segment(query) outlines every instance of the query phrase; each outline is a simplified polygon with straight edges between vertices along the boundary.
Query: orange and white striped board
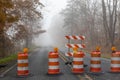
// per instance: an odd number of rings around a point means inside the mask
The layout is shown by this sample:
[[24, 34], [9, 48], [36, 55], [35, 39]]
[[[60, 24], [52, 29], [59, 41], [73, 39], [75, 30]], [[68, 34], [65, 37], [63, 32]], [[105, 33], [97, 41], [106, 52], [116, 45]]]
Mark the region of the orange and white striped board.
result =
[[72, 57], [73, 55], [73, 53], [71, 52], [67, 52], [69, 53], [65, 53], [65, 56], [69, 56]]
[[101, 72], [101, 62], [100, 58], [101, 56], [100, 52], [94, 51], [91, 53], [91, 60], [90, 64], [91, 62], [90, 68], [90, 72], [97, 72], [95, 73]]
[[112, 53], [111, 58], [111, 72], [120, 72], [120, 52], [114, 52], [116, 53]]
[[17, 67], [17, 75], [20, 76], [27, 76], [29, 74], [28, 65], [28, 54], [20, 53], [18, 54]]
[[48, 65], [48, 74], [59, 74], [60, 73], [59, 66], [59, 57], [58, 53], [54, 52], [50, 52], [48, 56], [49, 60]]
[[84, 71], [84, 64], [83, 60], [84, 54], [81, 50], [80, 52], [74, 53], [73, 56], [73, 65], [72, 72], [75, 73], [83, 73]]
[[71, 40], [69, 39], [76, 40], [84, 40], [85, 38], [85, 36], [77, 36], [74, 35], [70, 36], [65, 36], [66, 39]]
[[[68, 56], [72, 57], [73, 55], [72, 51], [71, 53], [70, 50], [72, 48], [76, 48], [74, 47], [79, 48], [86, 48], [85, 44], [72, 44], [71, 45], [70, 40], [85, 40], [85, 36], [75, 35], [69, 35], [65, 36], [65, 37], [68, 41], [67, 45], [66, 43], [65, 46], [66, 47], [68, 48], [68, 52], [64, 54], [67, 56]], [[81, 43], [82, 43], [82, 42], [81, 41]]]
[[65, 46], [68, 48], [75, 48], [73, 47], [81, 48], [85, 48], [86, 47], [85, 44], [66, 44]]

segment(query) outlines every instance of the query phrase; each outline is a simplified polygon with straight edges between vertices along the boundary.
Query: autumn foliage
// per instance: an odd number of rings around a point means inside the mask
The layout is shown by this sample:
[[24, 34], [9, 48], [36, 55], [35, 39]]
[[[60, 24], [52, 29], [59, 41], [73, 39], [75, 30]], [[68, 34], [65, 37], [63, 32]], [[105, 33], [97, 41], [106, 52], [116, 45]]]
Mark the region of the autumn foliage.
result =
[[[37, 22], [35, 21], [38, 21], [38, 19], [42, 18], [41, 11], [39, 11], [35, 8], [41, 8], [44, 6], [38, 1], [40, 0], [0, 0], [0, 58], [4, 57], [10, 54], [14, 53], [20, 49], [20, 47], [27, 46], [28, 48], [28, 43], [29, 45], [32, 41], [34, 34], [35, 36], [34, 32], [36, 32], [37, 33], [34, 29], [35, 26], [30, 24]], [[39, 31], [41, 28], [39, 25], [39, 27]], [[39, 34], [39, 32], [38, 33]]]

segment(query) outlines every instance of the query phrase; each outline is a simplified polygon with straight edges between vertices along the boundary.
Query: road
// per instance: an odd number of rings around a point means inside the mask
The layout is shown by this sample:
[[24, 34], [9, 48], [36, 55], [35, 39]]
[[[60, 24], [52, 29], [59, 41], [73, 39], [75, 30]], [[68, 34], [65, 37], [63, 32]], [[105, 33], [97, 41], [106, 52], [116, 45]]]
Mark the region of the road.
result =
[[[64, 55], [64, 51], [61, 50], [60, 53], [60, 67], [61, 73], [58, 75], [49, 75], [47, 74], [48, 66], [48, 55], [49, 51], [52, 51], [52, 47], [42, 47], [38, 49], [31, 53], [29, 57], [29, 65], [30, 75], [26, 77], [20, 77], [16, 75], [17, 73], [17, 69], [16, 71], [17, 66], [16, 66], [5, 75], [4, 77], [0, 78], [0, 80], [119, 80], [120, 78], [120, 74], [118, 73], [110, 73], [109, 71], [110, 65], [110, 61], [106, 59], [102, 59], [102, 73], [97, 73], [97, 74], [89, 72], [89, 66], [85, 68], [85, 73], [83, 74], [73, 74], [71, 71], [71, 69], [69, 65], [65, 65], [66, 57]], [[84, 60], [86, 65], [87, 64], [89, 65], [90, 56], [88, 55], [87, 55]]]
[[[85, 69], [84, 76], [86, 75], [88, 77], [87, 80], [120, 80], [120, 73], [111, 73], [110, 70], [110, 62], [111, 64], [110, 59], [101, 58], [101, 64], [102, 72], [100, 73], [92, 73], [89, 71], [90, 65], [90, 58], [91, 60], [89, 53], [86, 52], [86, 56], [84, 58], [84, 63], [88, 65], [86, 68], [83, 69]], [[67, 50], [63, 48], [61, 48], [61, 53], [62, 51], [64, 55], [64, 52], [68, 51]], [[82, 74], [82, 76], [83, 76], [83, 75]], [[83, 80], [84, 80], [84, 79], [83, 78]]]
[[[110, 65], [111, 63], [109, 59], [107, 59], [101, 58], [101, 63], [102, 73], [96, 74], [95, 74], [88, 72], [89, 70], [89, 65], [86, 72], [87, 76], [88, 75], [94, 80], [119, 80], [120, 78], [120, 73], [111, 73], [110, 70]], [[86, 58], [85, 59], [87, 64], [89, 64], [90, 58], [90, 56], [86, 56]]]
[[60, 75], [49, 75], [47, 74], [48, 66], [48, 52], [53, 49], [49, 48], [50, 47], [44, 47], [37, 50], [38, 51], [33, 52], [29, 58], [29, 65], [30, 73], [31, 75], [27, 77], [19, 77], [15, 74], [17, 74], [16, 66], [11, 70], [2, 78], [0, 78], [0, 80], [79, 80], [79, 79], [78, 77], [73, 75], [71, 72], [69, 67], [64, 64], [63, 60], [60, 59], [60, 63], [61, 73]]

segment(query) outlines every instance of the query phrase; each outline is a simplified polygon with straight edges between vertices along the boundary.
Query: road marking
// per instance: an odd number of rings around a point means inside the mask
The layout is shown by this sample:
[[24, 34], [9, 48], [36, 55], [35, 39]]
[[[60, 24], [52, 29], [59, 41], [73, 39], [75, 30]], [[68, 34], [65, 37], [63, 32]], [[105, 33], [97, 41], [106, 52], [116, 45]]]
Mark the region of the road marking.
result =
[[91, 77], [86, 74], [85, 73], [85, 77], [90, 80], [93, 80]]
[[[64, 57], [61, 53], [60, 56], [60, 58], [65, 62], [67, 61], [67, 57], [66, 59], [65, 56]], [[77, 75], [77, 76], [80, 80], [82, 77], [83, 76]], [[71, 69], [72, 71], [72, 67], [69, 63], [68, 65]]]
[[4, 77], [5, 74], [14, 68], [17, 64], [14, 65], [5, 71], [0, 75], [0, 77]]
[[[65, 62], [69, 60], [66, 58], [65, 57], [62, 53], [64, 52], [60, 51], [59, 55], [60, 53], [60, 58]], [[87, 78], [89, 80], [93, 80], [91, 77], [86, 74], [84, 74], [85, 78]], [[84, 77], [83, 77], [79, 75], [75, 75], [81, 80], [83, 80]], [[72, 69], [72, 66], [69, 64], [68, 66]]]
[[[17, 66], [17, 63], [15, 64], [9, 68], [1, 74], [0, 73], [0, 77], [4, 77], [5, 73], [6, 74], [16, 66]], [[29, 56], [33, 55], [31, 54], [33, 53], [29, 54]]]

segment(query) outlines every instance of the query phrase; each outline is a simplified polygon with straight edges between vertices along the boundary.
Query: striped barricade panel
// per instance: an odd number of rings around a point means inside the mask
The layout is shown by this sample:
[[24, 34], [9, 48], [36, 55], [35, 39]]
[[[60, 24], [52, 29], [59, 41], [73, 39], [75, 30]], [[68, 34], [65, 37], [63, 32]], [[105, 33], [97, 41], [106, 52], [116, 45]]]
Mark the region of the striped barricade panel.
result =
[[76, 36], [72, 35], [74, 36], [65, 36], [66, 39], [71, 40], [69, 39], [76, 40], [84, 40], [85, 38], [85, 36]]
[[85, 44], [66, 44], [65, 46], [68, 48], [75, 48], [73, 47], [81, 48], [85, 48], [86, 47]]
[[72, 44], [71, 45], [70, 40], [81, 40], [81, 41], [85, 40], [85, 36], [77, 35], [68, 35], [64, 37], [68, 40], [68, 44], [64, 45], [68, 48], [68, 53], [64, 54], [67, 56], [73, 56], [73, 53], [71, 52], [70, 51], [71, 48], [76, 48], [74, 47], [79, 48], [85, 48], [86, 47], [85, 44]]
[[65, 56], [71, 56], [72, 58], [73, 54], [72, 52], [67, 52], [69, 53], [65, 53]]

